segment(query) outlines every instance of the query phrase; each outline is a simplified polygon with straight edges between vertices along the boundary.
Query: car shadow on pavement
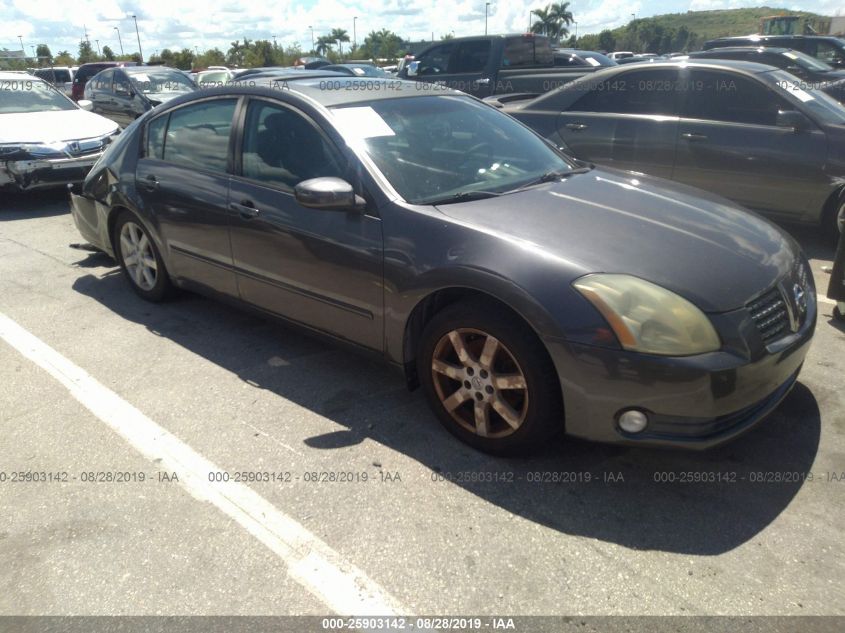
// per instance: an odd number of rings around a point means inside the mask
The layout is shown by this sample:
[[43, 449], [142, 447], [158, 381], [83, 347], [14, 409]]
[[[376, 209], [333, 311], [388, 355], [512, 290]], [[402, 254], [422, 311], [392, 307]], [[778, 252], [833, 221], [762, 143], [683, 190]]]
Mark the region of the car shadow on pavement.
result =
[[49, 217], [70, 213], [70, 203], [67, 190], [63, 188], [53, 188], [26, 192], [0, 192], [0, 221], [20, 220], [38, 217]]
[[[298, 329], [188, 293], [169, 303], [152, 305], [138, 298], [105, 259], [101, 270], [78, 278], [73, 287], [79, 293], [100, 302], [115, 313], [232, 372], [250, 384], [330, 419], [345, 429], [317, 437], [303, 438], [302, 442], [313, 449], [331, 451], [357, 444], [368, 438], [416, 460], [431, 471], [431, 480], [446, 486], [457, 485], [504, 510], [563, 533], [588, 537], [639, 549], [714, 556], [751, 541], [787, 507], [809, 477], [819, 443], [821, 421], [818, 404], [810, 390], [799, 382], [782, 404], [763, 424], [730, 444], [705, 452], [645, 449], [594, 444], [560, 437], [531, 457], [502, 459], [485, 455], [468, 448], [443, 430], [429, 411], [419, 391], [409, 394], [400, 373], [377, 361], [308, 335]], [[285, 424], [285, 419], [273, 418], [259, 421], [268, 430]]]

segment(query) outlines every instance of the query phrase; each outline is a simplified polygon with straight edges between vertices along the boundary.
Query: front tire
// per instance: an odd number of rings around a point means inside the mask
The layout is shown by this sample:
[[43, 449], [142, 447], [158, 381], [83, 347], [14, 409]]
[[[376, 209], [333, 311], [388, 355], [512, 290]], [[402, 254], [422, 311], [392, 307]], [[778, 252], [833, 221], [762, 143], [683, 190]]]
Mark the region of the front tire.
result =
[[823, 237], [827, 243], [831, 245], [835, 248], [842, 233], [845, 232], [845, 190], [843, 190], [835, 202], [828, 210], [823, 219], [822, 226]]
[[135, 292], [147, 301], [160, 302], [167, 298], [172, 293], [172, 286], [162, 258], [151, 236], [140, 220], [131, 212], [123, 210], [115, 223], [113, 238], [115, 255], [124, 275]]
[[514, 315], [504, 312], [500, 306], [490, 301], [472, 300], [450, 305], [434, 316], [424, 330], [417, 360], [418, 375], [430, 407], [447, 430], [466, 443], [481, 451], [499, 455], [523, 453], [537, 446], [563, 428], [563, 410], [557, 373], [544, 347], [527, 325]]

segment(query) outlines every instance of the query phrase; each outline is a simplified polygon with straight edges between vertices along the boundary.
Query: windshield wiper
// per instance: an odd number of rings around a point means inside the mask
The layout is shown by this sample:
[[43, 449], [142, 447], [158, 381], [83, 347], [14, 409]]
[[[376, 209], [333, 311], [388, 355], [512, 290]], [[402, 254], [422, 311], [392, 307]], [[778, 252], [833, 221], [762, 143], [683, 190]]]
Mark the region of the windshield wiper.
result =
[[522, 185], [512, 191], [520, 191], [533, 186], [544, 183], [552, 182], [571, 175], [587, 173], [591, 171], [593, 167], [580, 167], [567, 170], [554, 170], [546, 172], [537, 178]]
[[427, 200], [424, 204], [440, 205], [474, 200], [478, 200], [501, 196], [505, 194], [503, 192], [499, 192], [479, 190], [460, 192], [445, 197], [432, 200]]

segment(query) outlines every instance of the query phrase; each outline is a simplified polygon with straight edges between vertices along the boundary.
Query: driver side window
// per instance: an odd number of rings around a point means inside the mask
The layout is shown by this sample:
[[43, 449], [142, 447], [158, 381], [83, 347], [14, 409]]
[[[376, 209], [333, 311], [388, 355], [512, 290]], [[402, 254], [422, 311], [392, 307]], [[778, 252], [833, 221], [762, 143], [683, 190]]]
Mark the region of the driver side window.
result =
[[418, 63], [418, 75], [424, 75], [444, 74], [448, 71], [450, 58], [456, 46], [450, 42], [436, 47], [432, 49], [427, 53], [417, 58]]

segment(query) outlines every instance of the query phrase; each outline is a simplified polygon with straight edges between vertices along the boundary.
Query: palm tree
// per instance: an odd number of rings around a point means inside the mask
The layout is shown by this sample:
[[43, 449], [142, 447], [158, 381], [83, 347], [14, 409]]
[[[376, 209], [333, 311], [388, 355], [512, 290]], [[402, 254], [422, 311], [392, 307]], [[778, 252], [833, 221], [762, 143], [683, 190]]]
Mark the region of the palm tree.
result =
[[315, 51], [319, 55], [324, 55], [335, 45], [336, 41], [331, 35], [322, 35], [316, 40]]
[[349, 35], [347, 31], [343, 29], [336, 29], [331, 30], [330, 36], [333, 40], [338, 43], [339, 47], [339, 53], [342, 59], [342, 43], [351, 41]]
[[531, 28], [532, 32], [546, 35], [559, 43], [560, 39], [567, 36], [569, 33], [567, 26], [572, 23], [574, 18], [572, 12], [568, 10], [570, 3], [568, 2], [548, 4], [544, 9], [538, 9], [531, 12], [538, 17], [538, 21], [533, 24]]

